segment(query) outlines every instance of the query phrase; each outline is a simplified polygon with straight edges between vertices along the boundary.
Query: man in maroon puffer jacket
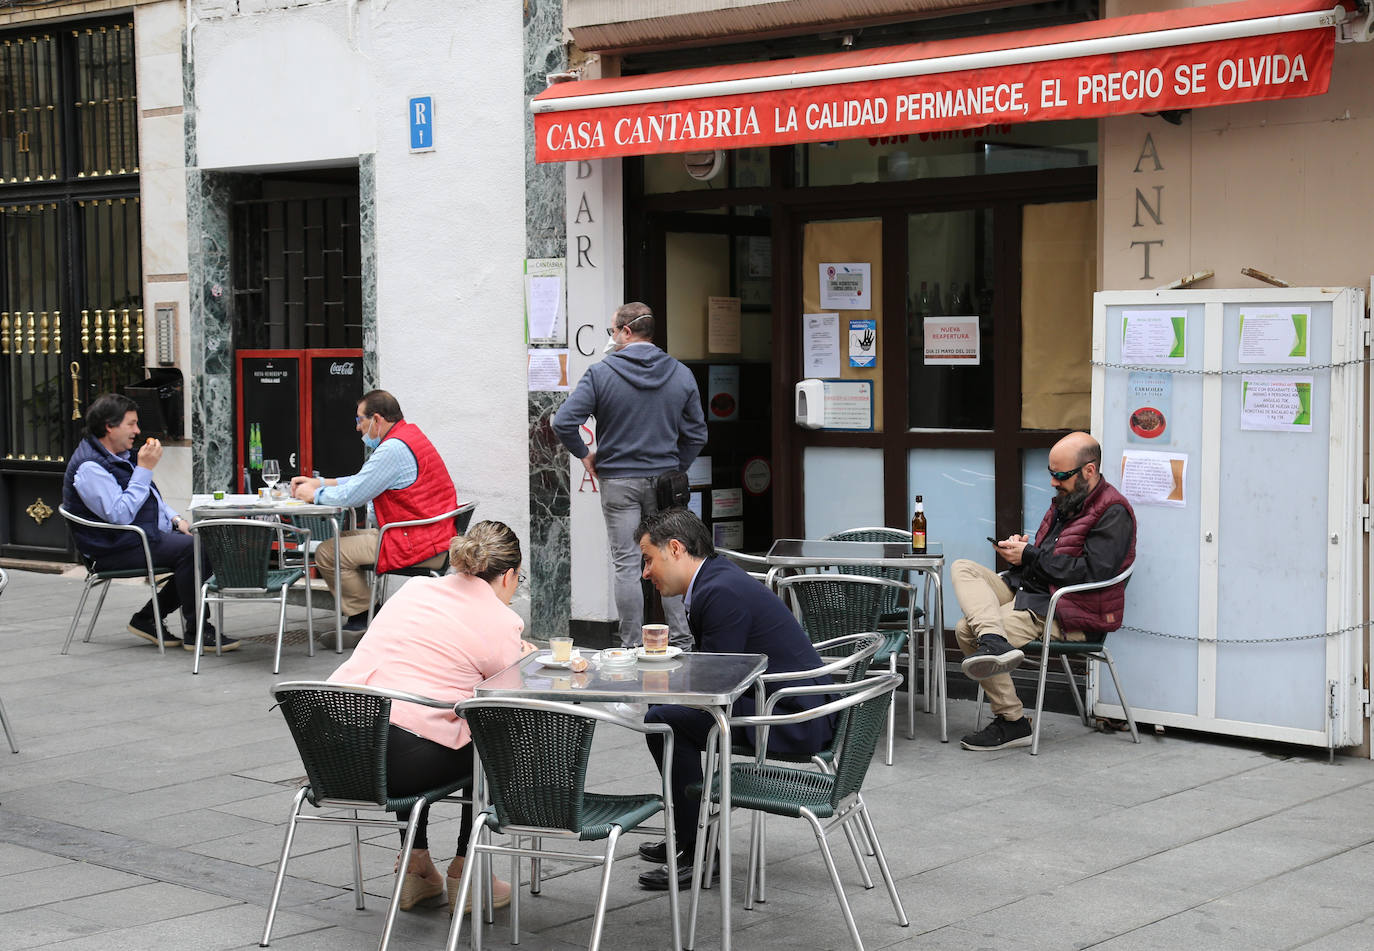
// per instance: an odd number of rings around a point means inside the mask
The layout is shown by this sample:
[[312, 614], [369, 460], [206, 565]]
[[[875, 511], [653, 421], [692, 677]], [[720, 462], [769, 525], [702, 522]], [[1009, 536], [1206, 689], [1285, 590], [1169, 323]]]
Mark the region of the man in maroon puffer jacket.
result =
[[[1021, 646], [1040, 637], [1051, 594], [1060, 586], [1110, 579], [1132, 564], [1135, 554], [1136, 522], [1130, 502], [1100, 475], [1101, 447], [1088, 433], [1074, 432], [1057, 442], [1048, 455], [1050, 478], [1056, 494], [1032, 542], [1028, 535], [1014, 535], [996, 544], [998, 553], [1014, 567], [1003, 577], [973, 560], [956, 560], [951, 567], [952, 586], [964, 616], [956, 626], [956, 638], [965, 656], [963, 672], [982, 683], [994, 716], [987, 728], [962, 738], [963, 749], [990, 750], [1031, 745], [1031, 727], [1008, 673], [1025, 659]], [[1052, 638], [1083, 641], [1087, 632], [1099, 637], [1122, 626], [1125, 583], [1060, 599]]]

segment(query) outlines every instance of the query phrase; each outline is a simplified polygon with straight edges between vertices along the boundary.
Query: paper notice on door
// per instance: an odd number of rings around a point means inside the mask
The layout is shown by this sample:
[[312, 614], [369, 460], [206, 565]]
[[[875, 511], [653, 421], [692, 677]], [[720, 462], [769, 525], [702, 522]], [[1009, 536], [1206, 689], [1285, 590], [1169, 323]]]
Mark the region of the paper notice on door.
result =
[[865, 262], [851, 263], [830, 263], [820, 262], [819, 266], [820, 288], [820, 306], [827, 309], [844, 310], [872, 310], [872, 299], [870, 283], [871, 265]]
[[741, 305], [739, 297], [727, 297], [709, 296], [708, 301], [708, 353], [737, 354], [741, 348]]
[[1183, 310], [1122, 311], [1122, 329], [1121, 358], [1124, 363], [1145, 364], [1169, 364], [1180, 365], [1186, 363], [1186, 335], [1187, 313]]
[[690, 486], [710, 487], [712, 478], [712, 462], [710, 456], [698, 456], [689, 466], [687, 472]]
[[551, 348], [528, 348], [528, 391], [566, 391], [570, 389], [568, 378], [568, 350]]
[[1120, 491], [1135, 505], [1152, 505], [1178, 507], [1185, 507], [1184, 487], [1186, 476], [1187, 454], [1150, 451], [1128, 450], [1123, 453]]
[[736, 550], [742, 549], [744, 540], [743, 521], [718, 521], [712, 523], [713, 535], [713, 544], [718, 547]]
[[877, 329], [875, 320], [849, 320], [848, 325], [849, 349], [849, 366], [859, 368], [873, 368], [876, 364]]
[[739, 518], [742, 513], [742, 498], [743, 494], [741, 488], [734, 488], [730, 489], [712, 489], [711, 494], [711, 519], [732, 518]]
[[1238, 363], [1292, 364], [1310, 365], [1309, 334], [1311, 307], [1241, 310]]
[[537, 344], [567, 345], [566, 323], [566, 310], [564, 289], [565, 261], [562, 257], [545, 259], [528, 259], [525, 263], [526, 332], [527, 342]]
[[978, 317], [925, 317], [923, 321], [923, 364], [927, 366], [952, 365], [978, 366], [980, 362], [980, 330]]
[[839, 314], [804, 314], [803, 345], [803, 376], [811, 378], [834, 378], [840, 375], [840, 347]]
[[687, 508], [700, 519], [703, 517], [703, 492], [691, 492], [688, 499]]
[[1265, 376], [1243, 376], [1240, 428], [1246, 430], [1289, 432], [1312, 432], [1311, 395], [1314, 378], [1309, 376], [1277, 378]]

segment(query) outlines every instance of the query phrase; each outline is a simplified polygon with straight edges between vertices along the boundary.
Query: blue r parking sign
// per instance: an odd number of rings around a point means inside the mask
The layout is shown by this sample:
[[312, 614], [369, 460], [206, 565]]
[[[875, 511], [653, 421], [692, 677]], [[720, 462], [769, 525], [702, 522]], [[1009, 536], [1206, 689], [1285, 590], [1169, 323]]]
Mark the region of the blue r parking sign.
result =
[[410, 150], [413, 152], [434, 150], [433, 104], [430, 96], [409, 98]]

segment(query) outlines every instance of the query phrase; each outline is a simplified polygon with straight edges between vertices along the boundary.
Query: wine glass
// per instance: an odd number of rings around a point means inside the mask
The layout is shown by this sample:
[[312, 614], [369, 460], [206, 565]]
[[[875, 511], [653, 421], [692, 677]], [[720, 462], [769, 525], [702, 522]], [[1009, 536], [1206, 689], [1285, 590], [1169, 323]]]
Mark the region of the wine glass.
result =
[[262, 465], [262, 476], [269, 489], [269, 493], [272, 497], [276, 496], [281, 475], [278, 460], [274, 459], [264, 459]]

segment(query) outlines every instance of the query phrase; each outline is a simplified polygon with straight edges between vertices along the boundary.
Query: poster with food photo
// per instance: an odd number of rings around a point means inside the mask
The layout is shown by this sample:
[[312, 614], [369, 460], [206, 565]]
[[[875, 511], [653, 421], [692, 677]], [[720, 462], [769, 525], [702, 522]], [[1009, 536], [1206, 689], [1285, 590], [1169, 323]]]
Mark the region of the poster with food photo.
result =
[[1168, 429], [1172, 408], [1172, 378], [1170, 374], [1151, 372], [1130, 372], [1128, 380], [1128, 441], [1135, 443], [1169, 444], [1172, 440]]
[[707, 422], [736, 420], [739, 416], [739, 391], [740, 369], [738, 365], [710, 365], [708, 373]]

